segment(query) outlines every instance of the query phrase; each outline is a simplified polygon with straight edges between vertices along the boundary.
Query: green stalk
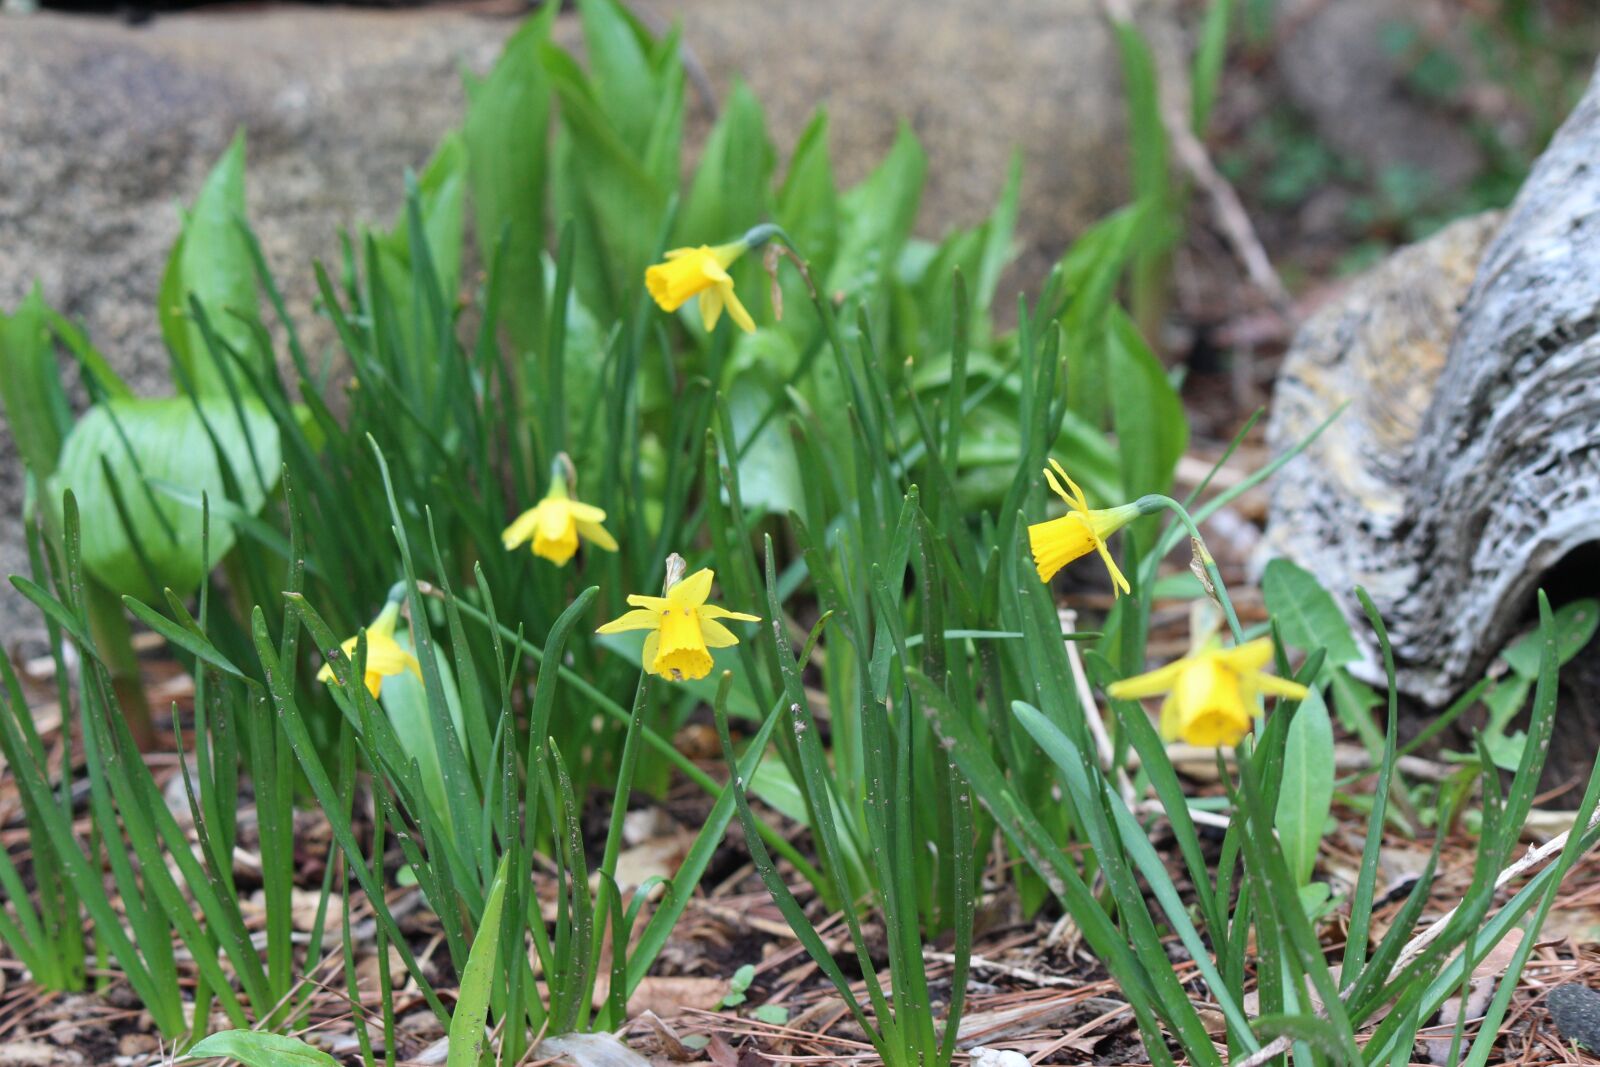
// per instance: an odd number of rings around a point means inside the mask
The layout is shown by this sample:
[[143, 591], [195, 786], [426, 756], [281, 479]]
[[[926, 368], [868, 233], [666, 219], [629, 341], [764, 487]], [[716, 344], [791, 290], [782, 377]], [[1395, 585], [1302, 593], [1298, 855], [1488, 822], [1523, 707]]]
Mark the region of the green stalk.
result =
[[1184, 506], [1172, 498], [1159, 494], [1150, 494], [1136, 500], [1134, 504], [1145, 516], [1163, 508], [1171, 511], [1189, 532], [1196, 554], [1202, 565], [1210, 587], [1208, 591], [1216, 602], [1222, 607], [1236, 643], [1243, 643], [1243, 631], [1232, 602], [1215, 561], [1206, 546], [1195, 521]]
[[121, 600], [114, 592], [91, 578], [86, 584], [90, 631], [101, 659], [107, 666], [116, 699], [140, 752], [149, 752], [156, 746], [151, 713], [142, 683], [137, 655], [132, 645], [132, 633]]
[[[601, 878], [595, 902], [594, 914], [603, 918], [594, 924], [591, 954], [593, 964], [588, 971], [583, 1003], [587, 1003], [592, 994], [594, 981], [599, 972], [599, 963], [605, 928], [603, 917], [608, 914], [610, 892], [615, 882], [615, 873], [623, 837], [623, 828], [634, 775], [637, 767], [644, 716], [649, 707], [651, 686], [649, 672], [641, 670], [639, 681], [626, 735], [612, 803], [613, 807], [600, 869]], [[625, 945], [613, 945], [613, 952], [625, 951]]]

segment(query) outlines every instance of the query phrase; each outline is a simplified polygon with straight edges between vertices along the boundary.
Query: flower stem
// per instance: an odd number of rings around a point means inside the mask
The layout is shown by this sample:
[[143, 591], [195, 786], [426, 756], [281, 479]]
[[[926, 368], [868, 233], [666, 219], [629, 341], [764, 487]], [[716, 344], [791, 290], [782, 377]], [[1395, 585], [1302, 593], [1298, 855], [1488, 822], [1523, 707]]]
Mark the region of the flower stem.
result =
[[1204, 570], [1205, 579], [1209, 585], [1208, 593], [1223, 610], [1235, 642], [1243, 643], [1243, 630], [1218, 568], [1206, 545], [1197, 525], [1186, 508], [1177, 500], [1161, 494], [1151, 494], [1140, 498], [1134, 503], [1141, 513], [1147, 515], [1163, 509], [1171, 511], [1189, 532], [1196, 555]]

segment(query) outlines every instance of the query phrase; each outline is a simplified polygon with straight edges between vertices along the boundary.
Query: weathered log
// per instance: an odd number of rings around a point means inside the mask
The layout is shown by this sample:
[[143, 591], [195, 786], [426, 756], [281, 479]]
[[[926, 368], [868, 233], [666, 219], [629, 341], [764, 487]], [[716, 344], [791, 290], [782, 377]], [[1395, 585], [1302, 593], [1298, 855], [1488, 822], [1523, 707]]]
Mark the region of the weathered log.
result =
[[[1579, 550], [1600, 542], [1600, 77], [1599, 70], [1584, 96], [1545, 151], [1486, 249], [1481, 245], [1494, 223], [1486, 217], [1465, 221], [1393, 257], [1303, 328], [1283, 368], [1267, 438], [1275, 450], [1286, 450], [1346, 401], [1350, 406], [1336, 423], [1276, 478], [1266, 546], [1312, 570], [1337, 597], [1361, 635], [1369, 632], [1352, 591], [1363, 585], [1383, 615], [1393, 643], [1400, 688], [1430, 705], [1439, 706], [1472, 682], [1509, 638], [1528, 624], [1539, 587], [1558, 600], [1600, 592], [1600, 576]], [[1376, 682], [1382, 675], [1369, 640], [1366, 676]]]

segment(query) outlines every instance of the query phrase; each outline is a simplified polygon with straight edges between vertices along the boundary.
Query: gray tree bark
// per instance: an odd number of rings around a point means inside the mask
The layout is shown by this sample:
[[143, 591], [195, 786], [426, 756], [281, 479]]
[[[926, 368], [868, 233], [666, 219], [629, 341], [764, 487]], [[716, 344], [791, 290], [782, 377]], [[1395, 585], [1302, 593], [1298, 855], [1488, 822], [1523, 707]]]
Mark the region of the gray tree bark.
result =
[[[1528, 623], [1540, 585], [1556, 600], [1600, 593], [1600, 571], [1555, 566], [1586, 545], [1600, 543], [1600, 76], [1600, 72], [1537, 164], [1480, 259], [1458, 316], [1451, 314], [1463, 262], [1470, 263], [1487, 225], [1483, 220], [1461, 224], [1395, 258], [1342, 303], [1307, 324], [1286, 363], [1268, 441], [1285, 450], [1346, 400], [1352, 404], [1339, 421], [1277, 478], [1267, 545], [1313, 570], [1340, 600], [1359, 634], [1369, 633], [1352, 591], [1358, 583], [1368, 589], [1389, 628], [1402, 690], [1438, 706], [1472, 682], [1509, 638]], [[1368, 678], [1381, 677], [1369, 639]]]

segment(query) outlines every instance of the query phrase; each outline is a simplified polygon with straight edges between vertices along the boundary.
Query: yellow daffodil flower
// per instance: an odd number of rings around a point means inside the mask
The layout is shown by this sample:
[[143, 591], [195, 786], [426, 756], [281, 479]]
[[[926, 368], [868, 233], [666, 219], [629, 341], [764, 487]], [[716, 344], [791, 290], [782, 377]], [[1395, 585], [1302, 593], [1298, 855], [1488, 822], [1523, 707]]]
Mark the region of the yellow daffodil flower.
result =
[[[1031, 551], [1041, 581], [1048, 582], [1063, 566], [1093, 551], [1097, 551], [1103, 560], [1113, 581], [1114, 592], [1127, 593], [1132, 589], [1108, 550], [1105, 539], [1139, 515], [1141, 511], [1134, 503], [1108, 509], [1089, 509], [1083, 492], [1056, 460], [1050, 459], [1051, 468], [1043, 472], [1052, 489], [1069, 506], [1070, 512], [1062, 517], [1029, 525], [1028, 532]], [[1070, 489], [1070, 493], [1062, 487], [1062, 481]]]
[[1211, 645], [1156, 670], [1111, 684], [1106, 693], [1113, 699], [1132, 700], [1167, 693], [1161, 711], [1159, 729], [1164, 741], [1180, 740], [1202, 747], [1236, 746], [1249, 731], [1255, 716], [1257, 694], [1268, 694], [1298, 700], [1308, 695], [1305, 685], [1263, 673], [1273, 654], [1271, 638], [1261, 638], [1227, 650]]
[[712, 569], [702, 569], [667, 588], [663, 597], [629, 595], [626, 601], [636, 609], [598, 628], [597, 633], [605, 634], [636, 630], [650, 630], [643, 645], [642, 664], [645, 670], [671, 680], [693, 680], [707, 677], [713, 664], [709, 649], [737, 645], [738, 637], [716, 620], [759, 621], [759, 616], [736, 612], [706, 603], [713, 579]]
[[607, 551], [616, 551], [619, 545], [602, 524], [607, 514], [603, 509], [570, 498], [564, 478], [559, 475], [553, 478], [549, 492], [537, 505], [518, 516], [501, 534], [506, 550], [513, 550], [531, 539], [533, 553], [559, 566], [566, 564], [576, 552], [580, 537]]
[[666, 262], [650, 266], [644, 277], [650, 294], [664, 311], [675, 312], [691, 298], [698, 296], [702, 322], [708, 333], [714, 329], [725, 307], [733, 321], [745, 332], [755, 332], [753, 319], [735, 294], [733, 281], [727, 269], [750, 248], [749, 241], [741, 240], [714, 247], [706, 246], [678, 248], [665, 253]]
[[[420, 666], [415, 656], [398, 644], [393, 636], [400, 606], [399, 601], [390, 601], [378, 616], [366, 629], [367, 648], [364, 680], [366, 687], [374, 699], [378, 698], [383, 678], [409, 670], [420, 679]], [[341, 651], [353, 663], [358, 637], [354, 636], [340, 644]], [[316, 676], [319, 681], [332, 684], [336, 679], [331, 664], [325, 664]]]

